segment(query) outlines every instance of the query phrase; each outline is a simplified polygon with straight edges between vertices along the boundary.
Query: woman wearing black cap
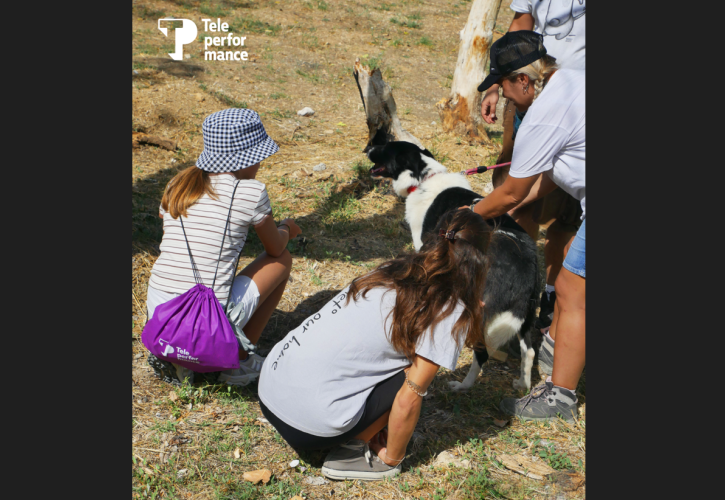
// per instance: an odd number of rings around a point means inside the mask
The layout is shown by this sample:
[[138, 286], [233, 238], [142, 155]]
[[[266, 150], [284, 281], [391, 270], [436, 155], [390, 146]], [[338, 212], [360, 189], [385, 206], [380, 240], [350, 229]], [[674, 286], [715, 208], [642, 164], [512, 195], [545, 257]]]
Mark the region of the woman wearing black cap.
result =
[[508, 33], [492, 45], [490, 73], [477, 90], [484, 91], [496, 82], [502, 87], [504, 96], [515, 103], [517, 109], [527, 114], [518, 129], [508, 178], [488, 196], [470, 208], [487, 220], [526, 205], [546, 195], [558, 186], [581, 202], [583, 222], [568, 250], [556, 283], [557, 295], [550, 332], [543, 338], [553, 354], [554, 340], [556, 347], [552, 376], [522, 399], [507, 398], [500, 403], [503, 412], [529, 420], [546, 420], [560, 414], [570, 422], [575, 415], [577, 399], [575, 390], [585, 361], [585, 71], [572, 69], [559, 69], [554, 59], [547, 55], [542, 36], [532, 31], [517, 31]]

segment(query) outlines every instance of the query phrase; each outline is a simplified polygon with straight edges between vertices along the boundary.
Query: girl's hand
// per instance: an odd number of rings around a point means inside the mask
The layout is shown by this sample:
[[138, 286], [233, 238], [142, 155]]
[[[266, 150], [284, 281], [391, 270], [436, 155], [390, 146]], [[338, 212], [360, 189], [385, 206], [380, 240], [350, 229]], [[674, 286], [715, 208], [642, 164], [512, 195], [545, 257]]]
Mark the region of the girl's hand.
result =
[[289, 236], [290, 240], [301, 234], [301, 230], [297, 224], [290, 218], [286, 218], [280, 222], [280, 225], [284, 224], [289, 227]]

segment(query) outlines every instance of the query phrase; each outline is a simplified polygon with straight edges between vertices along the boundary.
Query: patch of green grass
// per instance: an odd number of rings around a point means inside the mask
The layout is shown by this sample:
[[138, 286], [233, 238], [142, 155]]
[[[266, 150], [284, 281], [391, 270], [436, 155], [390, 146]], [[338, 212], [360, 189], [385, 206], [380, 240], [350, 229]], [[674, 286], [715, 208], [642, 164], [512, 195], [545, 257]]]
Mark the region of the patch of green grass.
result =
[[150, 8], [145, 5], [141, 5], [134, 8], [134, 16], [139, 17], [143, 19], [157, 19], [161, 18], [166, 17], [165, 13], [161, 10], [157, 10]]
[[390, 22], [404, 28], [406, 27], [408, 28], [419, 29], [422, 27], [421, 23], [414, 20], [401, 20], [396, 17], [390, 18]]
[[397, 47], [403, 44], [404, 42], [404, 41], [398, 38], [395, 39], [391, 41], [391, 45], [394, 47]]
[[419, 12], [415, 12], [415, 13], [407, 15], [407, 16], [409, 19], [418, 20], [422, 19], [422, 14]]
[[289, 96], [285, 95], [287, 94], [275, 92], [270, 95], [271, 100], [272, 99], [281, 99], [289, 97]]
[[380, 69], [383, 62], [382, 55], [374, 56], [370, 56], [364, 55], [361, 59], [361, 63], [366, 66], [372, 71], [376, 69]]
[[277, 108], [276, 108], [272, 111], [271, 111], [264, 113], [263, 112], [264, 116], [269, 116], [274, 117], [280, 119], [291, 118], [293, 115], [291, 111], [287, 110], [283, 110], [281, 111]]
[[205, 14], [214, 18], [219, 18], [224, 17], [227, 15], [220, 5], [212, 5], [208, 3], [206, 4], [202, 4], [199, 9], [201, 13]]
[[572, 468], [573, 466], [570, 459], [566, 453], [557, 453], [555, 450], [555, 445], [553, 444], [546, 446], [540, 444], [540, 440], [536, 440], [534, 443], [534, 447], [539, 457], [543, 459], [554, 469], [559, 470]]
[[360, 160], [352, 165], [351, 169], [355, 173], [357, 177], [362, 179], [370, 177], [369, 169], [373, 167], [373, 163], [369, 161], [365, 160]]
[[423, 45], [428, 47], [432, 47], [433, 45], [433, 41], [429, 38], [426, 36], [422, 36], [417, 43], [417, 45]]
[[316, 74], [311, 72], [309, 73], [303, 71], [299, 69], [295, 70], [295, 72], [299, 75], [313, 83], [318, 84], [322, 81], [321, 80], [320, 76]]
[[301, 42], [301, 46], [309, 50], [314, 50], [320, 47], [319, 39], [315, 36], [310, 36], [308, 35], [303, 38]]
[[133, 69], [137, 70], [150, 69], [154, 69], [154, 67], [141, 61], [134, 61], [133, 64]]
[[211, 95], [216, 98], [223, 103], [228, 106], [236, 108], [247, 108], [247, 102], [243, 101], [238, 101], [232, 97], [228, 96], [222, 92], [213, 90], [209, 90], [205, 84], [200, 84], [199, 86], [203, 91], [207, 92]]
[[461, 486], [462, 498], [486, 498], [490, 497], [499, 498], [505, 498], [497, 491], [493, 482], [488, 476], [488, 471], [485, 466], [482, 470], [468, 477]]
[[377, 10], [386, 11], [390, 11], [391, 9], [395, 4], [388, 4], [384, 2], [374, 7]]
[[276, 36], [281, 31], [282, 26], [278, 24], [272, 24], [262, 21], [256, 20], [252, 18], [236, 18], [230, 25], [230, 31], [235, 33], [239, 32], [248, 33], [252, 33], [267, 34], [271, 36]]

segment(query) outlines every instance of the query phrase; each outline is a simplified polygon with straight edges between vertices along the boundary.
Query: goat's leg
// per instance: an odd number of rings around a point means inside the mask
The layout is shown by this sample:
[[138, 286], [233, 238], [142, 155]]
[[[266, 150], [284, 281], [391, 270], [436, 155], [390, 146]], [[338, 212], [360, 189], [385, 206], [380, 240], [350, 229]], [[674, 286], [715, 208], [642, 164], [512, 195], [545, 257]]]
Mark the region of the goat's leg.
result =
[[464, 391], [468, 389], [472, 386], [481, 370], [482, 364], [489, 358], [485, 346], [481, 352], [475, 351], [471, 365], [468, 374], [462, 382], [453, 381], [448, 383], [449, 387], [454, 391]]

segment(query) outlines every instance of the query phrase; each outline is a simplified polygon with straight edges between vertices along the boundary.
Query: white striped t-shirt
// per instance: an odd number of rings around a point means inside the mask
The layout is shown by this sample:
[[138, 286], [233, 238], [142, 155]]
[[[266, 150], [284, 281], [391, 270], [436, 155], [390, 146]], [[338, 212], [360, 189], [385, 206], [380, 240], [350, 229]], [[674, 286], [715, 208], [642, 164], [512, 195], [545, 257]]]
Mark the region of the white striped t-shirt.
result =
[[[212, 186], [219, 199], [215, 200], [205, 194], [187, 210], [187, 217], [182, 218], [193, 257], [205, 286], [211, 288], [217, 263], [219, 262], [214, 292], [221, 305], [225, 307], [230, 287], [234, 276], [237, 259], [244, 245], [250, 225], [257, 225], [272, 211], [265, 185], [257, 180], [238, 180], [231, 175], [210, 176]], [[161, 252], [152, 269], [149, 286], [158, 290], [178, 294], [184, 293], [196, 284], [192, 270], [189, 254], [180, 222], [160, 207], [164, 232], [160, 248]], [[235, 183], [239, 183], [234, 198], [234, 203], [223, 249], [219, 258], [222, 237], [230, 206]]]

